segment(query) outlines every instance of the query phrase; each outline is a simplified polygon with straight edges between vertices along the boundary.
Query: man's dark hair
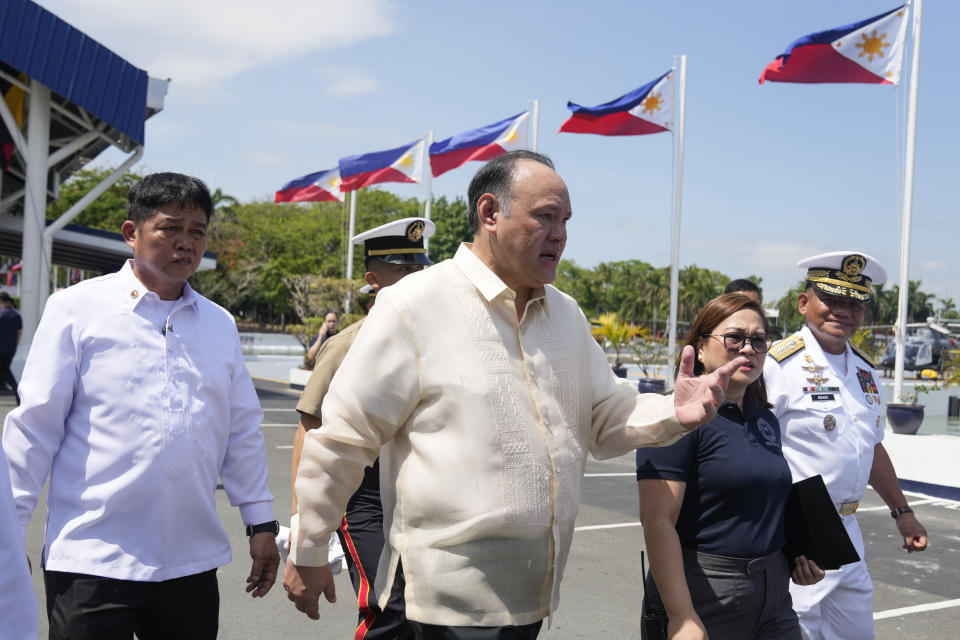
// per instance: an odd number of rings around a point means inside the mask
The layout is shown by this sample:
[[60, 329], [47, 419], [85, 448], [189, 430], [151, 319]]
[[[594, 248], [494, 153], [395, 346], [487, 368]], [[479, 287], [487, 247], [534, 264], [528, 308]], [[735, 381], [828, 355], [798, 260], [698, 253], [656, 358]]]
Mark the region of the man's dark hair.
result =
[[163, 172], [147, 175], [133, 185], [129, 191], [127, 201], [127, 218], [139, 226], [144, 221], [153, 216], [158, 207], [174, 202], [182, 209], [193, 206], [201, 209], [205, 212], [208, 223], [213, 211], [213, 205], [210, 193], [205, 183], [198, 179], [178, 173]]
[[756, 292], [760, 301], [762, 302], [762, 292], [759, 286], [752, 281], [747, 279], [734, 279], [726, 287], [724, 291], [725, 294], [749, 291]]
[[13, 306], [13, 300], [11, 296], [5, 291], [0, 291], [0, 304], [8, 305]]
[[509, 207], [512, 187], [515, 176], [515, 167], [520, 160], [529, 160], [541, 163], [551, 169], [555, 169], [553, 162], [548, 156], [527, 150], [516, 150], [501, 155], [491, 160], [479, 169], [470, 182], [468, 189], [468, 219], [474, 234], [478, 233], [480, 225], [477, 207], [478, 200], [485, 194], [490, 193], [496, 197], [505, 215], [509, 215]]

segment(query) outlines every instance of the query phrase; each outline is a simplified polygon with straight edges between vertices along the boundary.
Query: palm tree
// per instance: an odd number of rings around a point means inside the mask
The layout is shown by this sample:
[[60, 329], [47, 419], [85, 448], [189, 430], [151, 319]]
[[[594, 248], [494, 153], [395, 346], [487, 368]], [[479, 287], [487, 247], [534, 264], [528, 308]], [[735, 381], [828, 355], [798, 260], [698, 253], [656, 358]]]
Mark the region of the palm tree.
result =
[[610, 312], [601, 315], [598, 319], [591, 322], [591, 333], [596, 338], [604, 338], [612, 343], [615, 353], [615, 368], [622, 367], [621, 354], [622, 350], [629, 342], [634, 335], [642, 332], [641, 328], [629, 323], [621, 322], [616, 313]]
[[238, 205], [239, 201], [233, 196], [225, 193], [218, 186], [211, 194], [211, 198], [214, 211], [221, 210], [225, 212], [232, 213], [232, 207]]
[[799, 294], [806, 290], [806, 280], [801, 280], [797, 285], [788, 291], [779, 299], [775, 305], [778, 311], [778, 320], [783, 328], [784, 336], [789, 335], [790, 332], [798, 330], [803, 324], [803, 318], [799, 312], [797, 299]]
[[925, 322], [929, 316], [933, 315], [933, 308], [932, 301], [935, 297], [934, 294], [922, 292], [920, 289], [921, 282], [910, 280], [908, 290], [908, 321], [917, 322]]
[[895, 323], [897, 314], [899, 292], [897, 285], [885, 290], [883, 283], [875, 286], [873, 295], [873, 299], [868, 312], [870, 320], [868, 324], [877, 325], [891, 325]]
[[952, 298], [939, 298], [938, 300], [941, 306], [940, 313], [943, 318], [955, 318], [958, 314], [956, 305]]

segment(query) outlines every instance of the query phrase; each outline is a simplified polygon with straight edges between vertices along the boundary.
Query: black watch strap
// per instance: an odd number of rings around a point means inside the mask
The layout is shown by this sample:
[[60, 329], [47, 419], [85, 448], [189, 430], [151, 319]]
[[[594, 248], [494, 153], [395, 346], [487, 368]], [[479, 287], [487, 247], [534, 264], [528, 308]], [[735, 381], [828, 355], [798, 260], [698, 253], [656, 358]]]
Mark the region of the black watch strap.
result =
[[275, 520], [269, 522], [253, 525], [246, 525], [246, 535], [249, 537], [259, 533], [269, 532], [276, 536], [279, 532], [279, 522]]
[[894, 519], [898, 519], [901, 514], [908, 513], [913, 513], [912, 507], [906, 506], [902, 506], [904, 507], [899, 507], [891, 511], [891, 515]]

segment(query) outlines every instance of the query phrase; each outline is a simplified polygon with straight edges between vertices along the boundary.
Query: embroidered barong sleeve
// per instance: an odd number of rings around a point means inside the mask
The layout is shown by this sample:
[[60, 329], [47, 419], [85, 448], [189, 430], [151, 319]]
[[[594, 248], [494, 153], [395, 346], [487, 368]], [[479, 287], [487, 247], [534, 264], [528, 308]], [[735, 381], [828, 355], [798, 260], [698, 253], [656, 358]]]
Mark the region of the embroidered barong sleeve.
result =
[[305, 566], [321, 566], [327, 563], [329, 535], [338, 527], [350, 497], [360, 485], [366, 467], [371, 466], [378, 456], [381, 448], [405, 423], [420, 400], [419, 381], [419, 350], [402, 310], [394, 305], [387, 296], [380, 296], [332, 381], [322, 406], [322, 427], [307, 432], [295, 486], [298, 499], [298, 513], [291, 522], [295, 544], [291, 544], [291, 556], [295, 564]]
[[587, 333], [589, 355], [590, 389], [592, 393], [592, 415], [590, 451], [596, 459], [606, 459], [622, 455], [637, 448], [651, 446], [665, 446], [671, 444], [687, 433], [677, 419], [672, 395], [665, 396], [653, 393], [639, 394], [633, 382], [615, 376], [603, 351], [589, 335], [589, 325], [584, 317], [584, 329]]

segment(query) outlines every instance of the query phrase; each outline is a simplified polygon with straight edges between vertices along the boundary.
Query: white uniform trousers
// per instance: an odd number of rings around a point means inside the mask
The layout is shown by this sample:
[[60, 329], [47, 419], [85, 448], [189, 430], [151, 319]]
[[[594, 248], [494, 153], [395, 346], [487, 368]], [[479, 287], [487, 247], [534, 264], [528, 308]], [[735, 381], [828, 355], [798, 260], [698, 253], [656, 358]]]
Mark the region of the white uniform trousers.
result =
[[804, 640], [871, 640], [875, 638], [874, 632], [872, 599], [873, 595], [873, 585], [865, 561], [863, 539], [855, 514], [842, 517], [847, 531], [861, 558], [859, 562], [842, 566], [839, 570], [827, 571], [824, 579], [815, 585], [799, 586], [791, 582], [790, 591], [794, 606], [799, 618]]

